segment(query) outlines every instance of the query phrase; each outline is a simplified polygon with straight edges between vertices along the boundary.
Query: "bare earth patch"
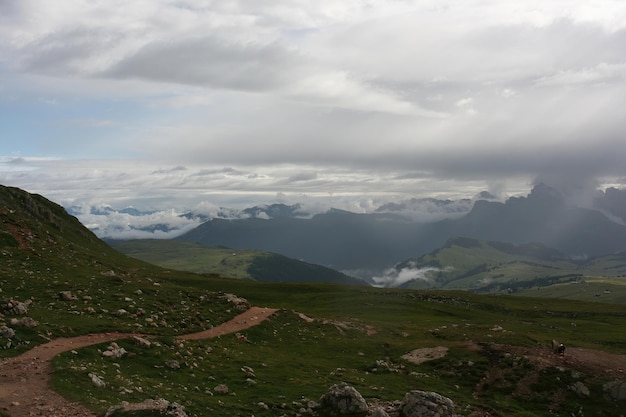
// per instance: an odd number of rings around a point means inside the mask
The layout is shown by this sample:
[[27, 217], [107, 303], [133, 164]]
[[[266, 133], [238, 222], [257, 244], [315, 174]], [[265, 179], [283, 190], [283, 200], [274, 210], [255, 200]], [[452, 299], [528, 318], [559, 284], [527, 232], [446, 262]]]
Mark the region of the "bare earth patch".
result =
[[[13, 417], [39, 416], [56, 417], [97, 417], [91, 411], [80, 404], [69, 401], [51, 389], [50, 385], [52, 372], [51, 361], [54, 356], [63, 352], [87, 346], [142, 335], [131, 333], [103, 333], [67, 338], [60, 338], [34, 348], [15, 358], [7, 358], [0, 360], [0, 409]], [[180, 336], [179, 339], [188, 340], [196, 340], [212, 338], [246, 329], [261, 323], [277, 311], [274, 309], [253, 307], [229, 321], [206, 331]]]
[[416, 349], [402, 356], [402, 358], [410, 362], [417, 364], [444, 357], [448, 352], [448, 348], [444, 347], [435, 347], [433, 348], [424, 348]]

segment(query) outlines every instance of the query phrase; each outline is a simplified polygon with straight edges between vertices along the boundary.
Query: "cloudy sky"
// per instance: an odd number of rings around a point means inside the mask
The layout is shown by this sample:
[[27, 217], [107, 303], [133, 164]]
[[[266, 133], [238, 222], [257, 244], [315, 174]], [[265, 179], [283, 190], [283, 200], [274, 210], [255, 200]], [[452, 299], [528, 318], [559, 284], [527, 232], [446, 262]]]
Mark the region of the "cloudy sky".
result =
[[0, 183], [40, 193], [63, 205], [104, 203], [120, 208], [130, 205], [144, 209], [237, 206], [306, 200], [312, 205], [323, 200], [345, 208], [365, 211], [382, 201], [422, 196], [461, 197], [487, 190], [497, 194], [526, 193], [537, 179], [553, 183], [574, 182], [592, 186], [626, 184], [626, 82], [626, 3], [622, 0], [317, 0], [231, 0], [64, 0], [59, 2], [36, 0], [0, 0]]

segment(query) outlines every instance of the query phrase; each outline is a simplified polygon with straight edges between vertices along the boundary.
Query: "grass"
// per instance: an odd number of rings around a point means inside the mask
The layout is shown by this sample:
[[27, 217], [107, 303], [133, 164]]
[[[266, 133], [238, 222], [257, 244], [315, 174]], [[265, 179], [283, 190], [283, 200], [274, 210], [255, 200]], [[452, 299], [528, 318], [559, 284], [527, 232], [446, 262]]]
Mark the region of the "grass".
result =
[[[462, 410], [488, 409], [495, 416], [543, 416], [554, 399], [563, 393], [565, 400], [557, 406], [559, 415], [575, 412], [582, 406], [600, 416], [608, 415], [601, 410], [616, 410], [600, 396], [582, 400], [570, 391], [560, 393], [555, 377], [569, 381], [563, 370], [539, 371], [521, 357], [509, 357], [467, 349], [467, 343], [504, 344], [533, 347], [546, 346], [555, 336], [571, 345], [625, 353], [626, 335], [613, 331], [626, 323], [625, 307], [575, 302], [488, 296], [459, 293], [370, 289], [318, 284], [273, 285], [224, 279], [207, 279], [201, 284], [205, 290], [220, 288], [249, 298], [254, 304], [282, 308], [275, 318], [243, 332], [251, 343], [241, 343], [233, 334], [210, 340], [179, 343], [169, 339], [156, 338], [160, 345], [144, 351], [127, 341], [119, 343], [135, 355], [115, 361], [101, 358], [99, 350], [107, 349], [105, 345], [80, 349], [77, 355], [68, 352], [56, 357], [54, 379], [56, 388], [101, 411], [122, 400], [138, 402], [146, 398], [161, 397], [181, 403], [191, 416], [272, 416], [277, 414], [294, 415], [310, 401], [316, 401], [331, 385], [344, 381], [352, 385], [366, 397], [389, 401], [399, 400], [410, 389], [432, 390], [452, 398]], [[446, 357], [419, 365], [408, 363], [400, 357], [415, 348], [445, 346], [451, 349]], [[105, 389], [96, 389], [86, 376], [92, 371], [108, 382]], [[536, 376], [532, 392], [522, 394], [528, 373]], [[227, 384], [231, 393], [224, 395], [215, 394], [215, 386]], [[601, 392], [601, 380], [590, 377], [584, 381]], [[179, 370], [169, 369], [165, 364], [174, 359], [182, 364]], [[242, 370], [246, 366], [254, 370], [253, 384]], [[304, 313], [317, 320], [308, 323], [292, 310]], [[259, 406], [260, 401], [268, 406], [267, 411]], [[493, 330], [498, 323], [505, 331]], [[574, 329], [570, 322], [579, 323]]]
[[240, 279], [251, 279], [248, 269], [258, 255], [264, 253], [259, 251], [251, 251], [235, 250], [227, 248], [208, 248], [195, 243], [172, 240], [134, 240], [132, 241], [116, 242], [112, 245], [118, 250], [128, 255], [165, 268], [198, 273], [207, 273], [227, 276]]

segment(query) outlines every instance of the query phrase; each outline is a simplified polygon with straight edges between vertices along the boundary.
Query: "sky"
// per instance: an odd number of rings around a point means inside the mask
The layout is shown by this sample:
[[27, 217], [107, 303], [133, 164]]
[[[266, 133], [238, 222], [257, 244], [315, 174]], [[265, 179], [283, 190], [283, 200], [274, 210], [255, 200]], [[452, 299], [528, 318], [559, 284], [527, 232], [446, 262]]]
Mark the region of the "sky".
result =
[[252, 206], [261, 203], [308, 201], [309, 206], [332, 205], [364, 213], [385, 201], [424, 196], [459, 198], [487, 190], [496, 195], [525, 194], [538, 180], [557, 186], [601, 187], [626, 185], [626, 116], [626, 2], [619, 0], [415, 0], [231, 0], [65, 0], [61, 2], [34, 0], [0, 0], [0, 184], [20, 187], [64, 205], [97, 204], [155, 210]]

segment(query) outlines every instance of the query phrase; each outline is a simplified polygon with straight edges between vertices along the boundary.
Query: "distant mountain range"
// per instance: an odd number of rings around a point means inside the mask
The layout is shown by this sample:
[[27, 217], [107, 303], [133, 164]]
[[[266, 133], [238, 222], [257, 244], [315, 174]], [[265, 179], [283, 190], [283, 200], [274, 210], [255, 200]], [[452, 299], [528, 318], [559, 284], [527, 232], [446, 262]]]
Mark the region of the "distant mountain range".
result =
[[[553, 188], [540, 183], [525, 197], [511, 197], [505, 203], [478, 199], [468, 213], [447, 219], [432, 222], [414, 221], [401, 213], [411, 201], [402, 205], [386, 205], [375, 213], [363, 214], [334, 210], [308, 218], [297, 218], [288, 215], [265, 218], [254, 217], [243, 219], [212, 219], [176, 239], [208, 246], [224, 246], [240, 249], [252, 249], [272, 252], [339, 270], [361, 277], [371, 277], [400, 262], [426, 254], [444, 245], [450, 238], [463, 237], [520, 244], [537, 242], [560, 251], [571, 257], [586, 258], [626, 251], [626, 217], [624, 213], [626, 191], [611, 189], [597, 194], [593, 208], [573, 207], [566, 203], [565, 197]], [[433, 204], [447, 205], [452, 203], [440, 200], [432, 200]]]

